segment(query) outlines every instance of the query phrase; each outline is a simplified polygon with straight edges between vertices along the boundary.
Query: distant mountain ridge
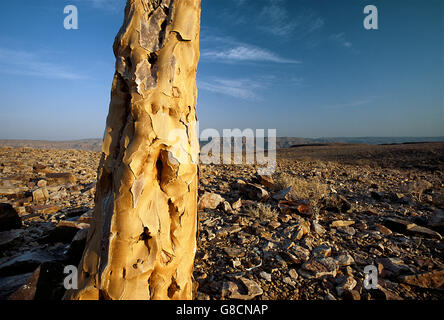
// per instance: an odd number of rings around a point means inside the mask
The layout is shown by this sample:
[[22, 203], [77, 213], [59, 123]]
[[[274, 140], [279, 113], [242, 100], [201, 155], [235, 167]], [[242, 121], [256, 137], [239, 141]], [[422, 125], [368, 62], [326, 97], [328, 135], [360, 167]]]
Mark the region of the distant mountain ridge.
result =
[[[444, 142], [444, 136], [440, 137], [342, 137], [310, 138], [286, 137], [276, 137], [276, 149], [289, 148], [293, 146], [337, 143], [358, 144], [369, 144], [371, 145], [386, 144], [416, 143], [421, 142]], [[0, 146], [21, 147], [28, 147], [44, 149], [72, 149], [101, 152], [102, 139], [86, 139], [67, 141], [26, 140], [0, 140]], [[207, 141], [200, 141], [201, 147], [209, 142]], [[265, 142], [265, 146], [267, 149], [267, 139]]]

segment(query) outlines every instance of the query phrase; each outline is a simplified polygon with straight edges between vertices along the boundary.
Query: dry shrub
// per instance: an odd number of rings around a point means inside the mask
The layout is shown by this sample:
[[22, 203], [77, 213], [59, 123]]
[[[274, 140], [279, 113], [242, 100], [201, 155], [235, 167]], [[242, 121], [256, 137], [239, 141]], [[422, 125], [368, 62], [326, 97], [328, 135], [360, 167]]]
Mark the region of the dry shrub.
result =
[[314, 177], [309, 179], [291, 175], [287, 173], [282, 173], [274, 177], [275, 184], [274, 188], [276, 192], [277, 191], [285, 189], [291, 186], [290, 197], [294, 200], [308, 200], [312, 204], [317, 204], [319, 201], [330, 193], [329, 186], [321, 181], [319, 177]]
[[278, 213], [272, 206], [264, 203], [256, 203], [258, 204], [248, 206], [247, 209], [247, 213], [252, 216], [261, 220], [271, 220], [277, 217]]
[[433, 187], [433, 185], [429, 182], [425, 180], [419, 179], [416, 180], [411, 182], [405, 185], [401, 188], [401, 191], [410, 195], [411, 199], [415, 200], [413, 201], [421, 202], [424, 191]]

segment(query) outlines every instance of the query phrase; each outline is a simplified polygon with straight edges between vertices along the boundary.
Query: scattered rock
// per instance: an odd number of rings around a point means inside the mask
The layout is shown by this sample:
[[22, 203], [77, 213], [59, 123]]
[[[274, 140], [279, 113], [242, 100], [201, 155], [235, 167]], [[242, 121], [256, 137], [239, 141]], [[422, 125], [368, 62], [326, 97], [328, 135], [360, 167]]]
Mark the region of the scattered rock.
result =
[[354, 289], [357, 284], [357, 282], [353, 277], [349, 276], [342, 276], [337, 279], [337, 284], [336, 291], [338, 295], [338, 296], [342, 296], [345, 291], [346, 290], [350, 291]]
[[409, 221], [396, 218], [385, 218], [385, 225], [392, 230], [402, 233], [413, 234], [421, 235], [422, 236], [432, 238], [442, 239], [442, 236], [437, 232], [432, 230], [425, 227], [419, 226], [414, 223]]
[[239, 191], [248, 198], [254, 200], [264, 202], [268, 200], [269, 198], [269, 193], [264, 189], [260, 186], [255, 184], [250, 183], [246, 183], [244, 184], [240, 184], [239, 187]]
[[261, 287], [256, 282], [243, 277], [239, 277], [239, 283], [231, 282], [233, 281], [223, 283], [222, 296], [223, 296], [229, 299], [242, 300], [251, 300], [258, 296], [262, 295], [263, 291]]
[[408, 275], [400, 277], [400, 279], [402, 282], [410, 285], [428, 289], [437, 289], [444, 290], [444, 270], [434, 270], [436, 271], [427, 272], [420, 274]]
[[380, 263], [383, 266], [384, 270], [388, 271], [395, 276], [402, 274], [408, 273], [412, 273], [411, 269], [406, 265], [405, 265], [403, 260], [399, 258], [394, 257], [392, 258], [384, 258], [376, 259], [376, 263]]
[[344, 196], [336, 194], [332, 194], [332, 195], [325, 199], [324, 198], [323, 205], [323, 209], [327, 211], [339, 213], [345, 213], [351, 210], [351, 205], [350, 203]]
[[33, 202], [44, 202], [49, 199], [49, 194], [46, 188], [38, 188], [32, 192], [32, 196]]
[[319, 278], [323, 276], [330, 276], [335, 277], [338, 269], [338, 266], [333, 258], [327, 257], [328, 258], [313, 259], [303, 264], [302, 267], [298, 272], [301, 275], [308, 279], [313, 278]]
[[199, 199], [198, 204], [198, 210], [210, 209], [214, 210], [215, 209], [222, 203], [225, 201], [219, 194], [205, 192]]
[[324, 227], [317, 222], [316, 221], [312, 221], [312, 228], [313, 232], [319, 235], [323, 235], [326, 231]]
[[355, 263], [355, 262], [352, 256], [348, 254], [341, 254], [335, 257], [334, 258], [339, 267], [349, 266]]
[[258, 176], [259, 183], [268, 188], [272, 188], [274, 185], [274, 181], [272, 177], [273, 176], [265, 175], [258, 175], [257, 178]]
[[272, 197], [273, 199], [278, 201], [283, 200], [289, 200], [289, 195], [291, 191], [291, 187], [288, 187], [288, 188], [281, 190], [273, 194]]

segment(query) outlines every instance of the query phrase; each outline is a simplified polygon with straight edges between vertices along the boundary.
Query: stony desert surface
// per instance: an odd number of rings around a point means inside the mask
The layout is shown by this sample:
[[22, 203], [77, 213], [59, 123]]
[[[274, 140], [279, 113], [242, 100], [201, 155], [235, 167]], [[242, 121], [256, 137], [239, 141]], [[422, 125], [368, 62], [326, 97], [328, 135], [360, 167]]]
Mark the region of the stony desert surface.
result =
[[[196, 298], [201, 300], [216, 299], [268, 300], [283, 299], [322, 300], [395, 300], [407, 299], [444, 300], [444, 155], [444, 142], [375, 146], [367, 145], [335, 144], [278, 149], [278, 169], [272, 176], [259, 176], [254, 165], [200, 165], [198, 252], [196, 256], [194, 274], [197, 290]], [[64, 266], [78, 264], [83, 251], [94, 205], [96, 172], [101, 156], [99, 152], [69, 149], [49, 149], [25, 147], [0, 147], [0, 299], [60, 299], [63, 294]], [[364, 267], [374, 265], [378, 273], [377, 288], [367, 290], [364, 285]]]

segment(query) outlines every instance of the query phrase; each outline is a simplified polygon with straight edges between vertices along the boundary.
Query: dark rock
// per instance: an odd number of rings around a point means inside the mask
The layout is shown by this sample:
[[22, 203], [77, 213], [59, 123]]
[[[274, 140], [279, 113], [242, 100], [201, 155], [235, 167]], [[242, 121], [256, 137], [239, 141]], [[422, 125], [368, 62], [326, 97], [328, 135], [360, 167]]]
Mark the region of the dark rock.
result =
[[14, 229], [12, 230], [0, 232], [0, 250], [2, 251], [12, 247], [21, 242], [22, 237], [24, 232], [24, 230], [20, 229]]
[[59, 242], [64, 243], [71, 243], [71, 242], [79, 230], [84, 229], [89, 227], [89, 224], [72, 221], [60, 221], [52, 231], [50, 231], [49, 235], [40, 241], [42, 243], [55, 243]]
[[288, 187], [288, 188], [281, 190], [272, 195], [272, 198], [278, 201], [283, 200], [289, 200], [289, 194], [291, 190], [291, 187]]
[[351, 204], [350, 203], [344, 196], [336, 194], [334, 194], [329, 197], [323, 200], [322, 205], [322, 209], [327, 211], [339, 213], [344, 213], [348, 212], [351, 208]]
[[22, 285], [19, 289], [9, 296], [8, 300], [34, 300], [38, 281], [41, 267], [39, 266], [36, 271], [32, 274], [26, 283]]
[[4, 203], [0, 203], [0, 231], [7, 231], [13, 229], [18, 229], [22, 227], [22, 222], [20, 217], [16, 211], [10, 204]]
[[264, 202], [268, 200], [269, 198], [269, 193], [264, 189], [260, 186], [255, 184], [250, 183], [247, 183], [243, 184], [239, 184], [239, 191], [248, 198], [252, 200], [260, 201]]
[[76, 234], [72, 240], [67, 254], [70, 259], [70, 262], [74, 265], [78, 265], [82, 257], [86, 244], [89, 228], [85, 228], [78, 230]]
[[361, 297], [358, 291], [356, 290], [346, 290], [348, 289], [344, 290], [342, 294], [342, 298], [345, 300], [361, 300]]
[[0, 265], [0, 277], [6, 277], [23, 273], [34, 272], [38, 266], [45, 262], [52, 261], [64, 261], [66, 257], [63, 253], [64, 248], [58, 248], [54, 251], [39, 249], [35, 250], [26, 252], [5, 262]]
[[27, 273], [10, 276], [0, 278], [0, 300], [4, 300], [8, 299], [9, 296], [22, 286], [28, 282], [33, 273], [31, 272], [32, 273]]
[[319, 278], [323, 276], [330, 276], [335, 277], [338, 269], [338, 266], [333, 258], [327, 257], [328, 258], [317, 259], [313, 259], [307, 262], [302, 265], [302, 269], [297, 272], [306, 278]]
[[272, 177], [273, 176], [265, 175], [257, 175], [257, 178], [260, 184], [268, 188], [272, 188], [274, 185], [274, 181]]
[[380, 263], [383, 267], [385, 271], [386, 270], [390, 272], [393, 276], [399, 276], [397, 275], [412, 273], [411, 269], [406, 265], [405, 265], [403, 260], [398, 258], [378, 258], [380, 259], [376, 259], [376, 263]]
[[427, 222], [427, 226], [441, 233], [442, 234], [444, 234], [444, 211], [435, 211], [431, 216]]
[[409, 221], [396, 218], [386, 218], [384, 221], [385, 225], [392, 230], [402, 233], [419, 235], [430, 238], [442, 239], [442, 236], [437, 232], [432, 230], [425, 227], [419, 226], [414, 223]]

